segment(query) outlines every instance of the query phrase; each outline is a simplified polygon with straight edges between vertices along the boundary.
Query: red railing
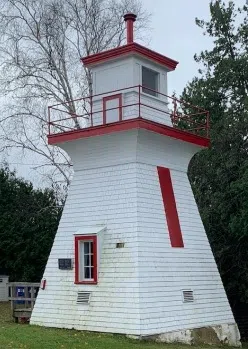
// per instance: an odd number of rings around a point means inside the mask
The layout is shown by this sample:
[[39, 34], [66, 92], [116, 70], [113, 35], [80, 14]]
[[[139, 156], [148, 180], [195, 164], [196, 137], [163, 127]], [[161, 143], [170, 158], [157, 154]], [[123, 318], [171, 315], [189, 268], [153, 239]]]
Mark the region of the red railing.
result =
[[[82, 129], [110, 123], [116, 121], [120, 122], [128, 119], [141, 118], [152, 120], [175, 128], [207, 138], [209, 138], [209, 112], [197, 106], [193, 106], [188, 103], [149, 88], [139, 85], [131, 87], [116, 90], [77, 99], [54, 105], [48, 107], [48, 119], [49, 135]], [[115, 100], [115, 95], [119, 106], [107, 107], [107, 102]], [[110, 116], [113, 111], [115, 115]]]

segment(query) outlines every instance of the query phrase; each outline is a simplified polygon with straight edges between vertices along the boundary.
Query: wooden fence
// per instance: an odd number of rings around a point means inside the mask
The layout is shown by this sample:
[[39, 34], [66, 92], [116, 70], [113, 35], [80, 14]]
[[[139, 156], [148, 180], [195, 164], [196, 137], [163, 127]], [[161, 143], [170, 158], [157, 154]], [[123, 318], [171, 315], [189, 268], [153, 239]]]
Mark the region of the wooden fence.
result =
[[10, 292], [9, 300], [11, 301], [11, 305], [12, 317], [16, 323], [21, 318], [30, 319], [35, 302], [38, 292], [41, 283], [33, 283], [17, 282], [13, 282], [8, 284]]

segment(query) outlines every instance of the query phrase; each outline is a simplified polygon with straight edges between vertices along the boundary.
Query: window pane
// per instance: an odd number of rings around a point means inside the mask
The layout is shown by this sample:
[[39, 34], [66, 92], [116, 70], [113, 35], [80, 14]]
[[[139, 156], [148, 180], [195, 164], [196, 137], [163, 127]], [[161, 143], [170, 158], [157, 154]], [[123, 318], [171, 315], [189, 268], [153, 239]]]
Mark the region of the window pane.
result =
[[90, 278], [93, 279], [93, 275], [92, 268], [89, 269], [90, 273]]
[[88, 242], [90, 243], [90, 253], [94, 254], [92, 253], [94, 253], [93, 248], [93, 241]]
[[89, 246], [90, 242], [84, 242], [84, 254], [88, 254], [89, 253], [89, 249], [90, 247]]
[[[158, 73], [152, 70], [145, 67], [142, 67], [142, 87], [143, 85], [142, 91], [148, 94], [155, 96], [157, 96], [158, 86]], [[152, 91], [145, 88], [146, 87], [156, 91]]]
[[90, 279], [90, 267], [85, 267], [84, 270], [84, 279]]
[[91, 266], [94, 266], [94, 261], [93, 263], [94, 258], [93, 260], [93, 253], [91, 256]]
[[84, 279], [84, 242], [80, 241], [79, 246], [79, 277], [80, 281]]
[[84, 258], [84, 266], [86, 267], [91, 265], [89, 264], [90, 262], [90, 256], [89, 255], [85, 255]]

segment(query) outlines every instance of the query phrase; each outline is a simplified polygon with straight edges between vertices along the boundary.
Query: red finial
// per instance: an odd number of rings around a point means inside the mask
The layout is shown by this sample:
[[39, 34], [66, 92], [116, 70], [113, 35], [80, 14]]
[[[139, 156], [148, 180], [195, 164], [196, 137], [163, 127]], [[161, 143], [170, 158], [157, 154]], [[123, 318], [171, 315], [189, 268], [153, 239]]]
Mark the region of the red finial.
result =
[[132, 13], [127, 13], [129, 14], [125, 14], [124, 17], [125, 22], [127, 22], [127, 44], [133, 43], [133, 24], [136, 20], [137, 16], [136, 15]]

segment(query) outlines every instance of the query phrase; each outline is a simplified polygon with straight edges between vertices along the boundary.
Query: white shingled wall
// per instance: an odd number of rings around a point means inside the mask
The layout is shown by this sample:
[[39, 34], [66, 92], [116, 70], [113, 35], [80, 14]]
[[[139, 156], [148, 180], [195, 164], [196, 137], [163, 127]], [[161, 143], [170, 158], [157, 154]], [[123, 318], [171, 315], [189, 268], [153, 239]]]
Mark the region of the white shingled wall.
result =
[[[127, 164], [86, 170], [76, 172], [71, 187], [55, 241], [49, 259], [44, 276], [48, 282], [45, 291], [40, 290], [39, 295], [32, 316], [31, 323], [40, 325], [72, 328], [99, 331], [139, 334], [139, 300], [137, 270], [137, 232], [136, 193], [136, 164]], [[80, 229], [101, 224], [107, 227], [104, 236], [100, 264], [98, 285], [74, 285], [74, 271], [58, 270], [57, 258], [74, 258], [74, 234]], [[90, 305], [76, 305], [78, 291], [92, 291]], [[116, 243], [125, 241], [125, 249], [116, 249]]]
[[[166, 332], [175, 330], [227, 323], [233, 323], [234, 321], [218, 272], [205, 232], [200, 219], [186, 174], [178, 171], [171, 171], [172, 178], [184, 243], [184, 248], [171, 248], [169, 237], [156, 167], [143, 164], [137, 168], [141, 178], [138, 182], [138, 223], [139, 257], [140, 296], [141, 304], [141, 330], [143, 335]], [[182, 296], [182, 290], [193, 290], [195, 301], [191, 303], [183, 303]]]
[[[139, 136], [137, 158], [143, 162], [138, 164], [138, 179], [137, 183], [138, 195], [138, 229], [139, 251], [139, 271], [141, 310], [141, 334], [146, 335], [190, 328], [235, 322], [223, 287], [213, 255], [197, 208], [191, 187], [186, 173], [189, 160], [195, 151], [194, 146], [145, 131], [140, 131]], [[170, 242], [157, 170], [157, 165], [170, 168], [174, 192], [184, 243], [184, 248], [172, 248]], [[195, 301], [191, 303], [183, 303], [182, 290], [193, 290]]]
[[[139, 293], [137, 267], [137, 206], [136, 179], [137, 173], [135, 159], [136, 155], [137, 131], [135, 130], [126, 134], [121, 133], [85, 139], [67, 143], [64, 147], [72, 157], [75, 173], [51, 253], [47, 265], [44, 276], [48, 282], [45, 290], [40, 290], [31, 319], [31, 323], [46, 326], [72, 328], [96, 331], [140, 334]], [[81, 228], [91, 227], [98, 225], [108, 227], [104, 233], [99, 272], [98, 285], [74, 285], [74, 279], [75, 270], [58, 270], [58, 258], [74, 258], [74, 234]], [[90, 305], [76, 305], [77, 291], [91, 291]], [[125, 248], [117, 249], [116, 243], [125, 241]]]
[[[84, 139], [64, 144], [63, 147], [73, 158], [75, 173], [58, 231], [49, 259], [44, 276], [47, 280], [47, 288], [40, 292], [32, 316], [31, 323], [41, 325], [141, 335], [161, 333], [174, 330], [227, 323], [235, 323], [207, 240], [186, 174], [188, 162], [197, 149], [195, 146], [150, 132], [134, 130], [130, 131]], [[104, 234], [99, 274], [99, 281], [97, 285], [74, 285], [74, 271], [58, 270], [57, 258], [74, 258], [74, 234], [80, 229], [97, 225], [106, 226]], [[181, 249], [171, 248], [169, 239], [156, 166], [170, 167], [185, 247]], [[90, 305], [76, 305], [77, 291], [92, 291]], [[194, 290], [195, 302], [187, 304], [182, 302], [181, 292], [184, 288]], [[125, 242], [124, 248], [116, 249], [116, 242]]]

